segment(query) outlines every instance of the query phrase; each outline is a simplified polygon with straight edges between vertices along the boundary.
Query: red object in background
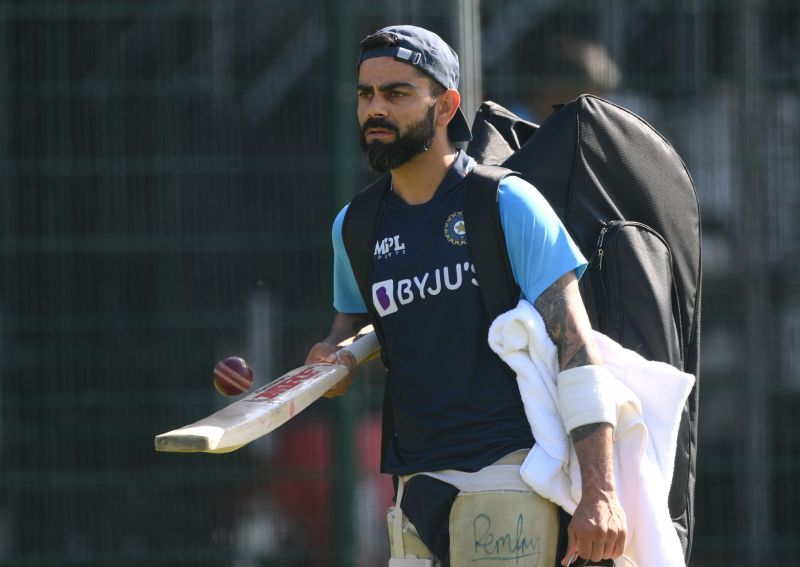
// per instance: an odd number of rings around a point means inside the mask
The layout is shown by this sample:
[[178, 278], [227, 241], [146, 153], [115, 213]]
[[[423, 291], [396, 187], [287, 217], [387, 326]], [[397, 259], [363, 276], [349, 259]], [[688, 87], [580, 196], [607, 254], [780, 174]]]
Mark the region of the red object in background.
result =
[[[335, 528], [332, 524], [333, 517], [335, 472], [334, 442], [331, 421], [309, 416], [303, 416], [288, 423], [282, 428], [279, 443], [271, 459], [270, 470], [274, 475], [269, 485], [272, 500], [277, 503], [289, 523], [302, 529], [306, 538], [323, 549], [328, 549], [336, 540]], [[375, 509], [367, 511], [369, 518], [356, 517], [356, 522], [383, 522], [392, 497], [393, 490], [390, 476], [379, 473], [381, 438], [381, 415], [370, 414], [359, 420], [355, 429], [355, 482], [363, 486], [367, 484], [379, 493], [370, 499], [370, 505]], [[386, 528], [379, 528], [381, 538]], [[359, 515], [365, 511], [358, 506]]]
[[331, 496], [331, 441], [329, 437], [329, 424], [319, 419], [301, 419], [289, 421], [282, 429], [278, 448], [273, 456], [271, 469], [275, 472], [276, 476], [270, 485], [272, 497], [292, 524], [301, 526], [309, 539], [317, 546], [325, 546], [332, 540], [329, 532]]

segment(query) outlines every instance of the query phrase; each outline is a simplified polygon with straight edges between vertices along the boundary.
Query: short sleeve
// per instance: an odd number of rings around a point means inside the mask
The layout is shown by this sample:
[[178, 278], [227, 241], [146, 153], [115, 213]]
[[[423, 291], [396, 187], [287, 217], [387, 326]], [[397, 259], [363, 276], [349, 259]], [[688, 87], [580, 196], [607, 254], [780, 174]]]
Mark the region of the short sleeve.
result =
[[501, 223], [504, 231], [509, 258], [514, 276], [521, 289], [523, 298], [533, 304], [540, 294], [562, 276], [572, 270], [579, 279], [587, 266], [587, 262], [550, 205], [538, 190], [521, 178], [511, 175], [500, 182], [498, 199]]
[[334, 308], [341, 313], [366, 313], [367, 310], [362, 298], [343, 242], [342, 231], [343, 222], [348, 206], [344, 206], [335, 219], [332, 228], [332, 241], [334, 258], [333, 281]]

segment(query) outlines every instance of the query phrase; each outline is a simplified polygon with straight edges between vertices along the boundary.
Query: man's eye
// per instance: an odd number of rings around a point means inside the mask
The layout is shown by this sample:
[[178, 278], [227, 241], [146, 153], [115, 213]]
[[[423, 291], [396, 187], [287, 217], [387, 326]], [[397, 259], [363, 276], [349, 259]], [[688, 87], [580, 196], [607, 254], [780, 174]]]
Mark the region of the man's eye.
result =
[[370, 91], [358, 91], [356, 96], [360, 99], [367, 99], [371, 98], [372, 94]]
[[404, 94], [406, 93], [399, 91], [391, 91], [390, 93], [390, 97], [395, 98], [400, 98], [406, 95]]

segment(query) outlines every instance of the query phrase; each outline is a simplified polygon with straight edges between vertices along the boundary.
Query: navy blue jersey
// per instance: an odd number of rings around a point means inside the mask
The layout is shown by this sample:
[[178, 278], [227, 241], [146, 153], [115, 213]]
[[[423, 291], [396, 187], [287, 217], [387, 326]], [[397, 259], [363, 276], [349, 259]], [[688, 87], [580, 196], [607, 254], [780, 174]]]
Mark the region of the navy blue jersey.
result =
[[[384, 465], [385, 471], [398, 474], [446, 469], [475, 471], [515, 450], [532, 446], [533, 440], [515, 379], [506, 371], [487, 343], [488, 323], [482, 306], [476, 274], [469, 256], [463, 213], [465, 175], [474, 162], [462, 152], [430, 201], [420, 205], [409, 205], [393, 193], [388, 196], [374, 254], [372, 301], [380, 318], [391, 367], [387, 376], [395, 423], [395, 437], [388, 449]], [[584, 261], [567, 237], [548, 205], [549, 213], [523, 214], [537, 244], [534, 248], [548, 248], [547, 253], [525, 254], [526, 261], [538, 267], [551, 252], [559, 261], [546, 262], [547, 270], [529, 270], [514, 266], [515, 271], [542, 289], [569, 270], [582, 267]], [[364, 312], [363, 301], [359, 305], [353, 294], [350, 272], [349, 277], [337, 276], [337, 309], [344, 312]], [[337, 251], [337, 270], [345, 273], [350, 269], [342, 250]], [[555, 244], [548, 239], [550, 233], [558, 235]], [[525, 190], [536, 191], [526, 184]]]

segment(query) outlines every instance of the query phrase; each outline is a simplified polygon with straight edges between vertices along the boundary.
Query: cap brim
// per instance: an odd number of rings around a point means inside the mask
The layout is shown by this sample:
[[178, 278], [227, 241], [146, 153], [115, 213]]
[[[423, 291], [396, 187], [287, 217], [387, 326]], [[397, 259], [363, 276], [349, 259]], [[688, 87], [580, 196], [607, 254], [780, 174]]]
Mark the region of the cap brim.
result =
[[468, 142], [472, 140], [472, 136], [470, 128], [462, 109], [459, 107], [456, 113], [448, 125], [448, 136], [451, 142]]

